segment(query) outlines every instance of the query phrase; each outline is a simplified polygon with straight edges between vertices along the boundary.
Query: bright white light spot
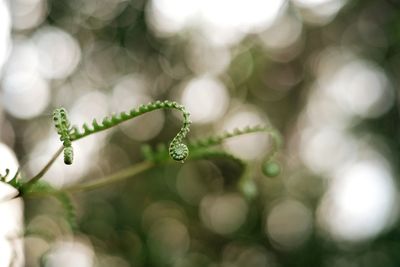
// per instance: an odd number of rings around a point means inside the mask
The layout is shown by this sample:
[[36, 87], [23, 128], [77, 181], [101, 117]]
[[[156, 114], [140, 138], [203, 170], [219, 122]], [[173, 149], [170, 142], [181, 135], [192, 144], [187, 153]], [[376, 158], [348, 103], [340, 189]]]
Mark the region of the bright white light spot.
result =
[[41, 114], [48, 104], [50, 99], [49, 90], [47, 81], [42, 78], [35, 72], [16, 71], [14, 72], [8, 72], [2, 82], [3, 91], [1, 101], [7, 111], [15, 117], [23, 119], [29, 119]]
[[237, 28], [243, 31], [257, 31], [262, 30], [270, 26], [282, 10], [283, 6], [286, 4], [286, 0], [276, 0], [272, 1], [258, 0], [221, 0], [217, 1], [213, 0], [201, 0], [200, 10], [202, 19], [207, 23], [218, 28], [225, 28], [229, 30]]
[[279, 247], [286, 249], [292, 249], [299, 246], [305, 242], [311, 233], [312, 225], [312, 212], [300, 202], [293, 200], [287, 200], [274, 206], [268, 216], [265, 227], [265, 231], [270, 237], [273, 242]]
[[329, 83], [326, 87], [327, 92], [332, 95], [341, 106], [349, 113], [366, 118], [377, 117], [381, 115], [391, 107], [393, 103], [393, 93], [389, 86], [389, 82], [382, 70], [366, 62], [360, 61], [353, 61], [340, 68], [339, 70], [333, 77], [330, 84]]
[[377, 160], [363, 160], [347, 168], [340, 174], [335, 177], [327, 193], [324, 197], [318, 209], [318, 215], [320, 224], [322, 228], [332, 235], [333, 238], [340, 241], [361, 241], [372, 238], [381, 232], [393, 218], [395, 209], [397, 202], [395, 186], [392, 176], [384, 163]]
[[0, 72], [9, 52], [10, 42], [10, 16], [6, 1], [0, 1]]
[[210, 43], [203, 40], [196, 40], [191, 42], [187, 49], [186, 58], [188, 66], [196, 73], [201, 75], [208, 74], [217, 76], [219, 74], [225, 72], [231, 62], [231, 55], [230, 50], [225, 47], [218, 47], [210, 45]]
[[310, 123], [314, 127], [319, 128], [323, 128], [327, 126], [327, 122], [329, 121], [329, 127], [335, 127], [338, 129], [344, 128], [348, 125], [351, 125], [353, 122], [352, 118], [348, 116], [348, 113], [341, 108], [340, 104], [335, 101], [332, 101], [332, 97], [326, 92], [322, 90], [316, 86], [318, 88], [312, 88], [314, 89], [312, 93], [308, 98], [308, 103], [306, 109], [306, 118]]
[[40, 60], [38, 55], [37, 50], [33, 43], [31, 41], [24, 38], [17, 38], [13, 40], [13, 45], [12, 52], [7, 63], [7, 73], [20, 72], [28, 72], [32, 73], [37, 72], [38, 67], [40, 63]]
[[[23, 254], [23, 244], [20, 236], [23, 229], [23, 201], [19, 198], [13, 198], [18, 195], [18, 191], [13, 187], [0, 181], [0, 249], [1, 253], [0, 262], [0, 266], [10, 266], [10, 262], [15, 261], [15, 266], [23, 266], [24, 255]], [[18, 163], [15, 155], [10, 148], [0, 142], [0, 174], [5, 176], [5, 168], [11, 169], [7, 180], [11, 179], [17, 170], [18, 166]]]
[[0, 249], [2, 252], [2, 257], [0, 257], [0, 266], [4, 267], [9, 266], [11, 265], [13, 255], [12, 246], [8, 240], [4, 239], [4, 237], [1, 237], [0, 242]]
[[200, 214], [201, 218], [205, 225], [214, 231], [221, 234], [228, 234], [232, 233], [238, 229], [245, 221], [248, 210], [247, 204], [241, 196], [234, 194], [226, 194], [219, 196], [211, 196], [211, 195], [204, 197], [201, 202], [200, 209]]
[[[337, 171], [339, 166], [343, 167], [346, 164], [348, 164], [355, 160], [357, 147], [356, 140], [349, 134], [339, 129], [331, 127], [322, 127], [324, 128], [310, 129], [308, 131], [304, 131], [301, 137], [300, 148], [301, 157], [307, 167], [317, 173], [324, 174], [331, 173]], [[328, 158], [320, 155], [330, 155]]]
[[68, 267], [72, 266], [77, 267], [94, 267], [94, 253], [91, 247], [85, 244], [77, 242], [66, 241], [64, 242], [60, 242], [54, 246], [51, 250], [46, 256], [46, 261], [45, 267]]
[[196, 13], [198, 8], [196, 0], [152, 0], [148, 10], [150, 14], [149, 19], [151, 24], [159, 33], [164, 34], [169, 34], [176, 33], [184, 28], [190, 21]]
[[[23, 220], [23, 203], [21, 198], [16, 198], [0, 202], [0, 214], [2, 215], [0, 223], [0, 238], [7, 238], [7, 236], [11, 238], [16, 238], [20, 237], [20, 231], [22, 230]], [[0, 186], [8, 186], [1, 182]]]
[[194, 123], [208, 123], [216, 120], [220, 118], [225, 113], [228, 106], [228, 101], [229, 97], [226, 89], [224, 85], [220, 82], [216, 80], [211, 78], [204, 77], [202, 78], [197, 78], [189, 82], [183, 92], [182, 97], [182, 101], [183, 105], [187, 107], [188, 110], [191, 114], [191, 118]]
[[39, 25], [45, 18], [46, 13], [47, 15], [46, 1], [42, 0], [12, 0], [14, 1], [9, 1], [10, 3], [12, 14], [12, 18], [13, 28], [19, 30], [25, 30], [33, 28]]
[[[253, 160], [260, 157], [265, 155], [268, 151], [269, 138], [267, 134], [263, 133], [254, 133], [240, 136], [234, 138], [226, 140], [224, 144], [229, 151], [235, 155], [241, 158], [249, 160]], [[241, 129], [244, 125], [249, 126], [262, 125], [266, 125], [267, 121], [262, 119], [261, 115], [255, 112], [251, 111], [241, 111], [236, 113], [227, 119], [222, 130], [231, 131], [237, 128]]]
[[293, 0], [294, 4], [299, 7], [300, 7], [303, 19], [310, 23], [315, 24], [322, 25], [327, 23], [331, 21], [345, 4], [348, 0]]
[[[14, 199], [6, 201], [0, 203], [0, 212], [1, 216], [0, 225], [0, 249], [1, 253], [0, 262], [0, 266], [11, 266], [20, 267], [25, 266], [24, 261], [24, 255], [23, 240], [21, 236], [23, 232], [23, 202], [21, 198], [14, 198]], [[4, 185], [3, 183], [0, 183], [0, 187]]]
[[99, 121], [106, 116], [109, 115], [109, 108], [108, 103], [109, 105], [108, 97], [104, 93], [97, 91], [93, 91], [89, 93], [84, 95], [83, 95], [76, 101], [70, 111], [70, 119], [73, 124], [80, 125], [84, 123], [90, 123], [95, 117]]
[[217, 1], [211, 0], [153, 0], [150, 5], [149, 10], [149, 23], [159, 34], [164, 35], [173, 34], [183, 30], [189, 26], [197, 25], [200, 28], [202, 33], [216, 44], [225, 44], [239, 41], [244, 34], [248, 33], [261, 31], [269, 27], [282, 12], [286, 4], [286, 0], [276, 0], [272, 1], [258, 0], [221, 0]]
[[14, 42], [14, 46], [11, 55], [7, 64], [5, 74], [2, 83], [2, 89], [0, 101], [4, 104], [6, 110], [14, 116], [23, 119], [29, 119], [38, 115], [47, 107], [49, 100], [49, 93], [48, 82], [41, 77], [37, 70], [40, 64], [40, 62], [36, 48], [31, 41], [23, 39], [16, 39]]
[[58, 28], [52, 27], [45, 27], [36, 33], [33, 38], [35, 42], [40, 60], [39, 70], [44, 77], [51, 79], [59, 79], [64, 78], [71, 74], [75, 69], [80, 60], [80, 48], [76, 40], [72, 36]]
[[302, 30], [302, 23], [298, 19], [293, 16], [289, 15], [285, 15], [275, 22], [272, 26], [262, 33], [260, 35], [261, 39], [266, 47], [270, 49], [279, 49], [286, 48], [292, 45], [297, 41], [298, 41], [301, 36]]
[[0, 203], [7, 200], [11, 199], [19, 194], [18, 190], [12, 186], [7, 183], [1, 182], [0, 183]]
[[293, 1], [298, 5], [307, 8], [317, 8], [321, 6], [322, 5], [328, 4], [332, 2], [343, 2], [343, 0], [291, 0]]

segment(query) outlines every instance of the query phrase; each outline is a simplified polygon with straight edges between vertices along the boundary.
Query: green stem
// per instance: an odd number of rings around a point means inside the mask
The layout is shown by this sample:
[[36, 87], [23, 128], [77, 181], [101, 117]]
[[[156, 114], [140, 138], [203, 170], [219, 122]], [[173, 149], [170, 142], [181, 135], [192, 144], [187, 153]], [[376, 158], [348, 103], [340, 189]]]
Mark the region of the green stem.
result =
[[162, 102], [160, 101], [151, 102], [145, 105], [141, 105], [137, 108], [135, 108], [127, 112], [122, 112], [118, 114], [115, 114], [109, 117], [106, 117], [100, 122], [93, 120], [91, 127], [86, 124], [82, 124], [83, 132], [80, 132], [77, 127], [72, 127], [71, 131], [70, 136], [71, 141], [75, 141], [87, 136], [93, 134], [106, 130], [124, 122], [135, 118], [146, 113], [161, 109], [173, 109], [182, 112], [183, 116], [183, 125], [179, 132], [174, 138], [179, 144], [184, 139], [189, 131], [190, 123], [191, 125], [190, 117], [190, 113], [186, 111], [185, 107], [175, 102], [166, 100]]
[[43, 177], [44, 175], [52, 165], [60, 154], [63, 152], [64, 147], [60, 147], [48, 162], [39, 172], [38, 174], [37, 174], [32, 178], [26, 182], [24, 186], [27, 188], [28, 188], [33, 184]]
[[[112, 174], [104, 177], [97, 180], [87, 182], [80, 184], [74, 185], [57, 190], [39, 191], [26, 192], [24, 195], [26, 197], [39, 197], [56, 196], [60, 194], [67, 193], [74, 193], [93, 190], [98, 188], [118, 182], [134, 176], [160, 164], [155, 162], [147, 161], [143, 161], [132, 166]], [[246, 168], [246, 164], [241, 160], [223, 151], [214, 150], [212, 151], [205, 151], [197, 151], [197, 153], [193, 153], [189, 160], [195, 160], [207, 158], [217, 158], [221, 157], [230, 159], [236, 162], [244, 168]], [[169, 163], [173, 161], [170, 160], [164, 163]], [[60, 153], [58, 150], [58, 156]]]
[[58, 190], [52, 190], [36, 192], [35, 191], [31, 192], [26, 191], [24, 196], [29, 197], [40, 197], [53, 195], [57, 195], [61, 193], [73, 193], [93, 190], [100, 187], [118, 182], [131, 177], [147, 170], [154, 166], [154, 163], [146, 161], [143, 161], [132, 166], [112, 174], [96, 180], [87, 182], [81, 184], [73, 185], [69, 187], [62, 188]]
[[203, 149], [209, 148], [209, 147], [222, 144], [226, 139], [232, 138], [237, 136], [244, 135], [252, 133], [263, 132], [267, 133], [271, 137], [272, 143], [272, 148], [267, 157], [269, 159], [274, 158], [276, 154], [281, 148], [283, 141], [281, 136], [277, 130], [271, 127], [256, 125], [257, 126], [248, 127], [241, 129], [236, 129], [232, 131], [228, 131], [218, 135], [195, 141], [189, 142], [188, 146], [190, 150]]
[[125, 179], [131, 177], [147, 170], [154, 166], [154, 163], [146, 161], [144, 161], [122, 170], [110, 175], [103, 178], [72, 186], [60, 189], [58, 192], [67, 192], [71, 193], [85, 191], [89, 191], [107, 185], [124, 180]]
[[[30, 192], [25, 194], [25, 196], [32, 197], [39, 197], [51, 195], [55, 195], [61, 193], [73, 193], [93, 190], [103, 186], [112, 184], [126, 179], [143, 172], [155, 166], [160, 165], [153, 162], [147, 161], [143, 161], [141, 162], [112, 174], [97, 180], [91, 181], [84, 183], [70, 186], [70, 187], [61, 188], [60, 190], [49, 191], [43, 192]], [[203, 158], [210, 158], [227, 157], [237, 162], [242, 165], [243, 163], [242, 161], [224, 152], [216, 151], [209, 151], [208, 153], [206, 152], [193, 155], [189, 160], [197, 160]]]
[[[188, 150], [186, 145], [182, 144], [182, 140], [185, 138], [189, 131], [190, 124], [191, 124], [189, 111], [188, 113], [184, 106], [167, 100], [162, 102], [160, 101], [152, 102], [146, 105], [141, 105], [137, 108], [133, 109], [128, 112], [122, 112], [119, 114], [104, 118], [100, 124], [94, 119], [92, 123], [92, 127], [90, 127], [86, 124], [82, 124], [83, 132], [79, 132], [78, 127], [72, 127], [68, 136], [67, 135], [64, 128], [69, 128], [70, 121], [69, 123], [65, 109], [62, 108], [55, 111], [54, 119], [59, 134], [62, 133], [61, 140], [64, 140], [63, 146], [57, 151], [49, 161], [37, 175], [30, 179], [24, 185], [27, 190], [32, 184], [33, 184], [42, 178], [60, 154], [64, 151], [64, 160], [66, 164], [72, 164], [72, 147], [70, 146], [70, 142], [78, 140], [87, 136], [93, 134], [106, 130], [121, 123], [152, 111], [160, 109], [174, 109], [182, 112], [184, 120], [183, 125], [178, 133], [171, 142], [169, 150], [170, 156], [177, 161], [183, 161], [188, 156]], [[65, 154], [67, 148], [71, 148]], [[67, 138], [68, 143], [64, 143]], [[70, 155], [70, 157], [66, 157], [66, 155]]]

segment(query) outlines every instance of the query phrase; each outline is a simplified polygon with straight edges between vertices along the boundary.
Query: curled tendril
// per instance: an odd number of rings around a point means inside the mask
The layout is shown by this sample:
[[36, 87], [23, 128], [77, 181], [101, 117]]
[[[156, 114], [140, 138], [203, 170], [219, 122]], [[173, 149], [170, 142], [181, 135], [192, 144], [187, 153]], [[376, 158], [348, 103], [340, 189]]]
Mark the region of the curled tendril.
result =
[[169, 154], [174, 161], [179, 161], [183, 162], [188, 156], [189, 154], [189, 150], [187, 146], [182, 142], [190, 130], [189, 128], [191, 123], [190, 118], [190, 114], [185, 110], [183, 106], [179, 106], [179, 108], [183, 113], [184, 120], [183, 125], [178, 134], [174, 137], [169, 146]]
[[64, 160], [66, 164], [72, 163], [72, 157], [73, 153], [72, 149], [71, 142], [113, 127], [121, 123], [149, 112], [160, 109], [174, 109], [183, 113], [183, 125], [178, 133], [171, 142], [169, 148], [169, 154], [172, 159], [183, 162], [188, 157], [189, 151], [188, 147], [183, 142], [183, 140], [190, 131], [190, 113], [186, 111], [184, 106], [174, 102], [166, 100], [167, 101], [159, 101], [151, 102], [146, 105], [142, 105], [127, 112], [122, 112], [105, 118], [99, 123], [95, 118], [90, 126], [86, 123], [82, 125], [82, 132], [75, 126], [71, 128], [64, 108], [56, 109], [53, 116], [56, 127], [64, 146]]
[[169, 149], [169, 153], [172, 159], [176, 160], [177, 161], [182, 161], [182, 162], [188, 157], [189, 151], [188, 147], [185, 144], [181, 143], [177, 143], [171, 142]]
[[64, 163], [69, 165], [72, 164], [73, 158], [73, 152], [71, 136], [70, 134], [71, 128], [67, 112], [64, 108], [57, 108], [53, 113], [53, 121], [57, 131], [60, 137], [60, 139], [63, 143], [64, 151]]

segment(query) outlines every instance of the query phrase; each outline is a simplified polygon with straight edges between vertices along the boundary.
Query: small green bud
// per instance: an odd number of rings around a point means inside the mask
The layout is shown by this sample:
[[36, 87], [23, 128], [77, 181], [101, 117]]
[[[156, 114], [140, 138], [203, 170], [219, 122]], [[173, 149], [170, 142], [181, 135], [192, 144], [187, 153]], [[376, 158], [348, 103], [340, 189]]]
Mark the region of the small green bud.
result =
[[264, 175], [270, 177], [274, 177], [278, 176], [281, 172], [281, 167], [278, 162], [269, 161], [271, 162], [267, 162], [262, 165], [262, 171]]

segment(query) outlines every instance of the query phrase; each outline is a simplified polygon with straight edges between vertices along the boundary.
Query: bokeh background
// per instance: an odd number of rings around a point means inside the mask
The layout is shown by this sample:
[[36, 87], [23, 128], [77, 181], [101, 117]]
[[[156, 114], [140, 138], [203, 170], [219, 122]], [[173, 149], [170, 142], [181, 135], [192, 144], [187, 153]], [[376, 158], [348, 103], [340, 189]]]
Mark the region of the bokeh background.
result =
[[[51, 122], [52, 109], [61, 106], [66, 107], [73, 123], [77, 125], [154, 100], [170, 99], [183, 103], [192, 114], [193, 126], [189, 138], [194, 139], [242, 126], [264, 124], [275, 126], [284, 135], [285, 145], [279, 156], [284, 171], [277, 178], [266, 178], [261, 174], [260, 165], [269, 149], [270, 140], [263, 134], [254, 134], [227, 142], [223, 148], [250, 163], [245, 178], [252, 182], [246, 188], [240, 186], [242, 172], [230, 160], [198, 160], [158, 167], [124, 182], [86, 193], [73, 194], [73, 200], [77, 210], [79, 231], [74, 236], [66, 223], [60, 204], [52, 198], [24, 199], [24, 219], [22, 219], [22, 201], [3, 201], [0, 205], [0, 233], [7, 236], [0, 241], [0, 266], [117, 267], [139, 266], [210, 267], [314, 266], [335, 267], [400, 266], [400, 240], [398, 176], [399, 170], [399, 106], [398, 91], [400, 64], [400, 2], [396, 0], [128, 0], [0, 0], [0, 174], [10, 167], [12, 174], [20, 166], [26, 178], [38, 171], [60, 145]], [[139, 148], [144, 144], [168, 143], [180, 126], [179, 114], [157, 111], [74, 144], [76, 157], [73, 166], [65, 166], [60, 158], [43, 179], [57, 188], [101, 177], [144, 160]], [[22, 245], [10, 241], [7, 230], [21, 235], [23, 223], [26, 234]]]

